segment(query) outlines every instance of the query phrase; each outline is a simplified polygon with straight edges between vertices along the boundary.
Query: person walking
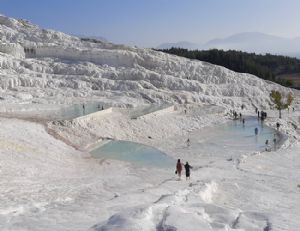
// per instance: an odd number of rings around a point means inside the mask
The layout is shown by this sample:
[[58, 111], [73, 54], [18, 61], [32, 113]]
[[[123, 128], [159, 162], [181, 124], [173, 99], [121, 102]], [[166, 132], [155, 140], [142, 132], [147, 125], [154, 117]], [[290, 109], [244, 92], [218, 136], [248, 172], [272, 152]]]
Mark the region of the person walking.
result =
[[192, 169], [192, 165], [191, 167], [187, 161], [185, 165], [184, 164], [186, 176], [186, 180], [190, 179], [190, 169]]
[[179, 158], [176, 165], [176, 169], [175, 174], [177, 174], [179, 178], [180, 181], [181, 177], [182, 165]]
[[278, 121], [276, 124], [277, 130], [279, 130], [280, 124]]
[[255, 135], [258, 135], [258, 128], [256, 126], [255, 131]]
[[187, 143], [187, 147], [191, 146], [190, 145], [190, 139], [188, 138], [186, 142]]

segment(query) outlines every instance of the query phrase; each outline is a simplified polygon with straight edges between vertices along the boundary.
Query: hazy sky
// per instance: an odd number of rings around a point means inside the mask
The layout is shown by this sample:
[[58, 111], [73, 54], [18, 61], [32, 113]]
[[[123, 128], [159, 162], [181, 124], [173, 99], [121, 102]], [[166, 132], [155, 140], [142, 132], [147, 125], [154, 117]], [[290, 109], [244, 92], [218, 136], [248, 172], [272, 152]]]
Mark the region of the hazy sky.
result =
[[300, 36], [300, 0], [0, 0], [0, 13], [9, 16], [19, 18], [25, 18], [42, 27], [54, 29], [73, 34], [102, 36], [113, 42], [148, 47], [155, 47], [161, 43], [168, 42], [187, 41], [199, 43], [212, 39], [225, 37], [240, 32], [260, 32], [287, 37], [293, 37]]

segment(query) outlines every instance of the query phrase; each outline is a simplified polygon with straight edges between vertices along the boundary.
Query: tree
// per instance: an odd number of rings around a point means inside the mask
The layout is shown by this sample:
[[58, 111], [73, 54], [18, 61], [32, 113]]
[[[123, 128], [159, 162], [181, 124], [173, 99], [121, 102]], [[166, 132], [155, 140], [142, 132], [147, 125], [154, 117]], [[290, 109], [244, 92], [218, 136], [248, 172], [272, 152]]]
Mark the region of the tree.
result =
[[[282, 93], [278, 91], [272, 90], [271, 94], [270, 95], [272, 101], [275, 105], [275, 107], [278, 111], [279, 109], [279, 118], [281, 118], [281, 110], [288, 108], [292, 103], [294, 99], [293, 94], [291, 92], [287, 94], [286, 98]], [[283, 99], [284, 99], [285, 97], [285, 103]]]

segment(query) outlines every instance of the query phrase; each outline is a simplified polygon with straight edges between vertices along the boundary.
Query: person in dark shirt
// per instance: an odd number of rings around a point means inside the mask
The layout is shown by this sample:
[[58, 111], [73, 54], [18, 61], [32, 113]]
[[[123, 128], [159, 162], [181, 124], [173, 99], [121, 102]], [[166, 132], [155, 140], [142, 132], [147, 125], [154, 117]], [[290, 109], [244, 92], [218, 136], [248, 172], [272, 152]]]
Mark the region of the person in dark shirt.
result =
[[192, 165], [191, 167], [187, 161], [185, 165], [184, 165], [186, 176], [186, 180], [190, 179], [190, 169], [192, 169]]

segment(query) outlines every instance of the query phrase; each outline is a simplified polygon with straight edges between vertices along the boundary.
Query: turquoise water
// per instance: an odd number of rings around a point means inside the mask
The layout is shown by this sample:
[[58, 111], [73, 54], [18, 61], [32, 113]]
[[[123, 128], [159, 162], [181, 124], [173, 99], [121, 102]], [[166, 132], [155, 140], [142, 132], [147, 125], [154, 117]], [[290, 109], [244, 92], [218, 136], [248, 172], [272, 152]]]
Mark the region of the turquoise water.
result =
[[141, 165], [151, 166], [164, 168], [167, 167], [173, 167], [175, 162], [176, 161], [159, 150], [155, 148], [137, 143], [126, 141], [109, 141], [109, 142], [91, 151], [92, 156], [98, 158], [105, 158], [116, 159], [120, 160], [127, 161]]
[[[245, 125], [239, 120], [231, 121], [224, 124], [213, 127], [201, 129], [190, 134], [190, 146], [184, 145], [181, 151], [185, 153], [197, 153], [198, 157], [220, 158], [224, 160], [228, 158], [234, 158], [247, 153], [257, 151], [261, 151], [265, 150], [265, 142], [268, 138], [271, 149], [274, 148], [273, 138], [277, 131], [267, 126], [255, 117], [250, 117], [245, 119]], [[121, 160], [142, 165], [158, 167], [174, 167], [176, 162], [177, 161], [157, 149], [152, 147], [136, 143], [125, 141], [109, 141], [109, 142], [97, 148], [91, 152], [92, 156], [98, 158], [108, 158]], [[254, 129], [258, 127], [258, 134], [255, 135]]]
[[[267, 126], [260, 120], [255, 117], [249, 117], [245, 119], [245, 125], [239, 120], [231, 121], [221, 125], [216, 126], [212, 128], [205, 128], [200, 131], [192, 132], [190, 135], [191, 144], [190, 148], [196, 150], [201, 155], [208, 155], [223, 157], [235, 157], [246, 153], [258, 151], [264, 151], [266, 146], [265, 143], [267, 139], [269, 142], [269, 146], [274, 150], [274, 143], [273, 141], [275, 133], [276, 140], [280, 140], [276, 130]], [[255, 135], [255, 128], [258, 128], [258, 133], [259, 134]]]
[[52, 116], [59, 120], [68, 119], [72, 119], [86, 115], [102, 110], [102, 105], [104, 109], [106, 109], [110, 106], [108, 105], [107, 105], [102, 102], [88, 102], [84, 104], [84, 108], [83, 109], [83, 104], [76, 104], [61, 108], [60, 110], [54, 112]]

